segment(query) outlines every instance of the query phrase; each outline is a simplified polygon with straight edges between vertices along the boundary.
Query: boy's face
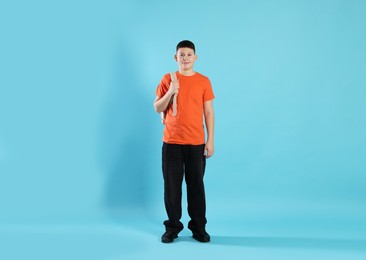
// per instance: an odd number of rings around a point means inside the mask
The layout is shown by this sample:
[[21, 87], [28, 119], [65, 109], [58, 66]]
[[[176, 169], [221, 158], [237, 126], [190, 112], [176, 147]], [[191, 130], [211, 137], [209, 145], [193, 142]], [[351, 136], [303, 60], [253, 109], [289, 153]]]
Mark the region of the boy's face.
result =
[[175, 56], [175, 59], [178, 63], [179, 68], [185, 71], [193, 70], [193, 66], [197, 58], [197, 56], [194, 51], [193, 49], [187, 48], [179, 48]]

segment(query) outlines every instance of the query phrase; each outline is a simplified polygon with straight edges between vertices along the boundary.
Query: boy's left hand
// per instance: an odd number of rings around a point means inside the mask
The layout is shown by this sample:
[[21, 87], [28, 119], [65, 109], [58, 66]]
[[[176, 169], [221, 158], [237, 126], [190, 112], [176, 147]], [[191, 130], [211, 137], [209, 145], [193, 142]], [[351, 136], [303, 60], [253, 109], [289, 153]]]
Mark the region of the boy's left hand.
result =
[[204, 152], [204, 156], [207, 158], [210, 158], [214, 153], [214, 145], [212, 143], [208, 142], [207, 142], [205, 146]]

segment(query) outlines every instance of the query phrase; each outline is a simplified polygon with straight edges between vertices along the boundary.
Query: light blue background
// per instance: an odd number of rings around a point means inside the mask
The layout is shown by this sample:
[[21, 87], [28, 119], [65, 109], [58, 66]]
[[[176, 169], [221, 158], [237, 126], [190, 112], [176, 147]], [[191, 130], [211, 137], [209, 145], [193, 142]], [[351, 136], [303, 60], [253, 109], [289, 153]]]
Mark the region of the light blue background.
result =
[[366, 33], [366, 2], [354, 0], [244, 1], [41, 1], [32, 1], [1, 1], [0, 9], [0, 225], [59, 223], [91, 223], [121, 220], [128, 213], [139, 212], [156, 224], [158, 233], [165, 217], [160, 159], [162, 128], [159, 116], [153, 109], [155, 88], [164, 74], [178, 68], [173, 58], [176, 44], [181, 40], [189, 39], [196, 43], [198, 58], [195, 69], [211, 78], [216, 97], [214, 104], [216, 115], [215, 156], [208, 161], [206, 180], [209, 225], [213, 231], [220, 224], [235, 233], [248, 223], [274, 227], [280, 223], [307, 230], [311, 227], [329, 227], [335, 233], [363, 236], [365, 229], [360, 230], [366, 215], [366, 147]]

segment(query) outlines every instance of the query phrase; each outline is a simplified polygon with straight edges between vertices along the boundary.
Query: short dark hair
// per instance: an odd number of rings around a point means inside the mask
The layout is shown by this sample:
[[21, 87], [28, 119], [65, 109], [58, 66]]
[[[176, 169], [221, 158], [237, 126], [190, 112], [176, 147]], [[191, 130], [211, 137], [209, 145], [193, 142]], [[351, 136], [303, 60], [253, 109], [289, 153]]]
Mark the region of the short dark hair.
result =
[[188, 48], [193, 49], [194, 53], [195, 51], [195, 47], [194, 43], [188, 40], [184, 40], [182, 41], [177, 44], [176, 50], [177, 52], [179, 48]]

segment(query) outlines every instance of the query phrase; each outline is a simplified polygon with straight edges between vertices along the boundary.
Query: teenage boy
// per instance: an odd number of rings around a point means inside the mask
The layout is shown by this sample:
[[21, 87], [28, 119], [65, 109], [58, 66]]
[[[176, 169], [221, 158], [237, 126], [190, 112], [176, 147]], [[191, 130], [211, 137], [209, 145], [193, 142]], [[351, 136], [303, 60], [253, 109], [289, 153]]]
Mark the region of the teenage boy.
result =
[[[162, 236], [162, 243], [172, 243], [184, 226], [180, 221], [182, 214], [181, 200], [182, 196], [182, 182], [184, 176], [187, 188], [188, 213], [190, 217], [188, 227], [192, 232], [193, 238], [200, 242], [210, 242], [210, 237], [206, 230], [206, 205], [204, 183], [204, 175], [206, 163], [206, 159], [212, 156], [214, 152], [214, 113], [212, 101], [215, 98], [209, 78], [193, 70], [194, 63], [197, 59], [194, 45], [191, 41], [185, 40], [178, 43], [174, 57], [178, 64], [179, 70], [175, 73], [176, 79], [168, 74], [164, 75], [156, 90], [156, 98], [153, 104], [157, 113], [165, 112], [162, 154], [162, 167], [164, 182], [164, 199], [166, 211], [168, 218], [164, 223], [166, 232]], [[205, 140], [204, 121], [205, 121], [207, 136]]]

